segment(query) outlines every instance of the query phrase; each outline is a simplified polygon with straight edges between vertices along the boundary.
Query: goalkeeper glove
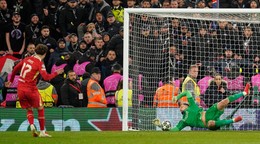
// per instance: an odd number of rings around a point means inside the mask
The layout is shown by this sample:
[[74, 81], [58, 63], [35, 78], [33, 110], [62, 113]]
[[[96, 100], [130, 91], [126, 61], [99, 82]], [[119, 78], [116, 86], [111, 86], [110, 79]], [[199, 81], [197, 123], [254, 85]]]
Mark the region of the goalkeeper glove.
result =
[[160, 129], [162, 125], [161, 124], [160, 120], [157, 118], [152, 121], [152, 122], [154, 125], [159, 127]]

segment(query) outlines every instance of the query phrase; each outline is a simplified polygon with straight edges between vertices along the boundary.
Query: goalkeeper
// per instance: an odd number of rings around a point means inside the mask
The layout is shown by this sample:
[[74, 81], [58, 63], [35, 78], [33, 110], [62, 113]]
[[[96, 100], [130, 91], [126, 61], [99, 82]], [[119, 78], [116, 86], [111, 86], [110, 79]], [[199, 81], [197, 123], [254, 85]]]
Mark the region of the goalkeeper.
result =
[[[249, 95], [250, 85], [248, 82], [243, 92], [236, 94], [230, 96], [217, 103], [213, 104], [209, 109], [205, 111], [197, 106], [190, 92], [189, 91], [185, 91], [180, 94], [177, 96], [173, 96], [173, 101], [177, 101], [182, 98], [182, 97], [187, 96], [188, 102], [190, 104], [184, 103], [180, 103], [180, 110], [183, 116], [182, 120], [178, 121], [180, 122], [173, 128], [169, 130], [171, 131], [180, 131], [187, 126], [205, 128], [207, 128], [211, 130], [216, 130], [223, 126], [228, 125], [232, 123], [238, 122], [242, 120], [242, 119], [241, 115], [233, 119], [227, 119], [219, 120], [220, 116], [224, 113], [224, 109], [229, 103], [234, 101], [243, 96]], [[155, 119], [153, 122], [155, 125], [161, 127], [161, 125], [158, 119]]]

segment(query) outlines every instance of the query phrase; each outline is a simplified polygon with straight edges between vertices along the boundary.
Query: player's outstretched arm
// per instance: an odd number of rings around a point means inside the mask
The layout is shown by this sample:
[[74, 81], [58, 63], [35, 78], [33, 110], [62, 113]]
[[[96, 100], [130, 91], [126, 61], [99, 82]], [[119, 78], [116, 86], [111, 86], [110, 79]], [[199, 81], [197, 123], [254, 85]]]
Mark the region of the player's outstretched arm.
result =
[[177, 103], [178, 100], [185, 96], [186, 96], [187, 91], [185, 91], [181, 93], [177, 96], [173, 96], [172, 99], [172, 101], [175, 103]]
[[170, 131], [175, 132], [180, 131], [177, 127], [173, 127], [175, 128], [170, 129]]
[[179, 122], [176, 126], [169, 130], [174, 132], [181, 131], [184, 127], [185, 129], [186, 125], [183, 121], [183, 120], [180, 121]]
[[21, 69], [23, 65], [23, 61], [20, 61], [14, 68], [12, 72], [11, 77], [9, 81], [12, 83], [14, 80], [15, 76]]
[[187, 91], [186, 94], [188, 102], [190, 106], [197, 106], [197, 105], [193, 97], [192, 96], [191, 92]]
[[177, 100], [181, 99], [182, 97], [186, 96], [189, 91], [185, 91], [181, 93], [177, 96]]
[[188, 99], [193, 98], [191, 93], [190, 92], [186, 90], [187, 91], [185, 91], [181, 93], [176, 97], [177, 96], [173, 96], [173, 99], [171, 99], [175, 102], [179, 100], [183, 97], [186, 96], [187, 98]]
[[45, 68], [42, 68], [40, 71], [40, 73], [44, 80], [50, 80], [57, 76], [58, 75], [63, 73], [64, 71], [64, 69], [59, 69], [53, 73], [52, 74], [48, 74]]

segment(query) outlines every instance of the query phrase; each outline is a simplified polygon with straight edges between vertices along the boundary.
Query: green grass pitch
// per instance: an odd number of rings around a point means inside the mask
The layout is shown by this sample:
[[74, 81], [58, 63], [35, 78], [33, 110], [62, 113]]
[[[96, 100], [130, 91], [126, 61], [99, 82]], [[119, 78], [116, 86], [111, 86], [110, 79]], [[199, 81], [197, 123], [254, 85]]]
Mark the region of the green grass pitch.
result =
[[0, 132], [0, 144], [260, 144], [260, 131], [197, 131], [167, 132], [159, 131], [119, 132], [99, 132], [95, 131], [73, 132], [65, 131], [67, 132], [48, 132], [54, 137], [48, 138], [33, 138], [30, 132]]

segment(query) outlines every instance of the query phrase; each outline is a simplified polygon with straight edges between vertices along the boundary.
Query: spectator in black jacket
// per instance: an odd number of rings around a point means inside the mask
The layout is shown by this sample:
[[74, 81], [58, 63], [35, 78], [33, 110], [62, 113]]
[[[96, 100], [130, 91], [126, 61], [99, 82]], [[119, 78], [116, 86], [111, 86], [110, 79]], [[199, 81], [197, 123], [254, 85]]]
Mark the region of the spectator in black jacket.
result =
[[82, 37], [83, 41], [85, 41], [87, 45], [87, 49], [88, 49], [92, 46], [94, 45], [94, 39], [91, 33], [87, 32], [86, 32], [83, 37], [83, 39]]
[[85, 52], [85, 54], [81, 57], [84, 57], [90, 60], [91, 62], [92, 60], [92, 58], [90, 57], [94, 56], [97, 68], [98, 67], [100, 67], [101, 63], [105, 60], [106, 56], [105, 55], [106, 51], [103, 46], [104, 46], [104, 43], [102, 38], [98, 37], [96, 38], [95, 38], [94, 42], [94, 46], [93, 46]]
[[123, 29], [124, 29], [122, 25], [120, 28], [119, 34], [114, 35], [111, 39], [107, 46], [107, 49], [112, 50], [114, 50], [116, 53], [118, 57], [117, 56], [120, 65], [123, 65]]
[[56, 1], [52, 0], [48, 3], [48, 6], [47, 7], [43, 9], [44, 13], [43, 22], [44, 25], [48, 25], [50, 27], [51, 35], [51, 36], [57, 40], [62, 37], [60, 30], [59, 21], [59, 16], [61, 9], [62, 11], [62, 5], [60, 10], [58, 7], [58, 3]]
[[227, 82], [224, 80], [223, 80], [221, 75], [219, 74], [215, 74], [214, 79], [209, 81], [209, 86], [206, 91], [203, 97], [203, 99], [207, 107], [213, 106], [212, 105], [220, 100], [224, 99], [230, 94], [227, 91]]
[[61, 92], [61, 104], [64, 105], [70, 105], [76, 107], [86, 107], [87, 105], [87, 98], [83, 95], [81, 91], [81, 87], [79, 83], [77, 81], [77, 76], [75, 72], [73, 71], [69, 71], [67, 74], [67, 78], [64, 82], [60, 90]]
[[95, 18], [95, 14], [98, 12], [101, 12], [104, 17], [107, 18], [108, 13], [112, 12], [111, 11], [111, 8], [109, 4], [104, 0], [95, 0], [96, 4], [95, 2], [93, 12], [91, 10], [92, 14], [92, 20], [96, 19]]
[[252, 61], [253, 61], [256, 56], [260, 56], [260, 52], [259, 48], [260, 44], [260, 39], [257, 33], [258, 32], [254, 32], [252, 27], [248, 26], [245, 26], [243, 30], [243, 34], [242, 35], [239, 39], [238, 41], [239, 43], [238, 53], [245, 59]]
[[52, 67], [57, 61], [58, 60], [60, 59], [62, 53], [67, 52], [68, 52], [66, 48], [66, 41], [62, 38], [60, 38], [57, 43], [58, 46], [55, 48], [54, 52], [51, 53], [48, 63], [47, 68], [49, 69], [53, 68]]
[[73, 33], [72, 33], [68, 36], [69, 40], [68, 50], [72, 53], [77, 50], [79, 49], [78, 37], [77, 34]]
[[115, 20], [114, 14], [112, 13], [108, 13], [107, 16], [107, 20], [108, 24], [106, 28], [106, 30], [111, 36], [112, 37], [117, 34], [118, 34], [119, 30], [122, 25], [123, 24]]
[[[230, 1], [232, 0], [220, 0], [219, 3], [219, 8], [230, 8]], [[208, 3], [212, 0], [207, 0], [208, 2]]]
[[97, 12], [96, 14], [95, 21], [96, 32], [99, 34], [101, 34], [105, 32], [105, 25], [106, 27], [105, 22], [106, 20], [105, 19], [101, 12]]
[[39, 20], [39, 19], [38, 15], [34, 14], [32, 14], [31, 17], [31, 23], [27, 25], [25, 29], [26, 41], [26, 46], [30, 43], [34, 43], [37, 38], [41, 35], [40, 30], [42, 26], [42, 24]]
[[103, 34], [102, 32], [102, 38], [104, 42], [104, 48], [108, 50], [107, 46], [111, 39], [111, 37], [109, 33], [108, 32], [104, 32]]
[[116, 52], [113, 50], [109, 50], [106, 56], [106, 58], [101, 64], [101, 80], [102, 78], [101, 82], [103, 82], [103, 81], [106, 77], [111, 75], [112, 73], [111, 68], [116, 64], [118, 64]]
[[[43, 44], [47, 45], [48, 49], [49, 49], [44, 60], [45, 65], [48, 65], [48, 61], [51, 53], [55, 51], [53, 50], [57, 47], [57, 43], [55, 39], [50, 36], [50, 30], [49, 26], [45, 25], [43, 27], [42, 25], [41, 32], [41, 36], [36, 39], [35, 41], [35, 45], [42, 44]], [[50, 69], [47, 69], [48, 72], [50, 72]]]
[[231, 8], [246, 8], [247, 0], [233, 0], [231, 3]]
[[59, 22], [61, 30], [62, 36], [65, 37], [69, 34], [72, 33], [77, 33], [77, 29], [79, 25], [83, 25], [86, 19], [86, 15], [83, 9], [79, 7], [77, 7], [78, 3], [77, 0], [68, 0], [68, 4], [65, 8], [65, 9], [60, 12], [59, 18]]
[[12, 19], [11, 21], [12, 17], [12, 11], [9, 9], [8, 9], [6, 0], [0, 0], [0, 15], [2, 14], [2, 16], [0, 16], [0, 45], [1, 50], [8, 50], [7, 48], [5, 36], [5, 28], [10, 22], [11, 24]]
[[9, 53], [13, 54], [13, 52], [19, 52], [18, 56], [17, 54], [14, 54], [15, 57], [20, 58], [21, 58], [21, 54], [24, 52], [25, 48], [25, 24], [21, 22], [21, 17], [19, 13], [15, 12], [14, 11], [12, 18], [13, 22], [8, 25], [7, 24], [6, 31], [6, 42], [8, 49]]
[[27, 58], [25, 57], [29, 57], [35, 54], [35, 45], [33, 43], [29, 43], [27, 46], [27, 48], [26, 52], [22, 55], [22, 59]]
[[94, 1], [86, 0], [79, 0], [79, 2], [78, 6], [84, 9], [86, 14], [87, 14], [87, 20], [86, 25], [89, 21], [90, 23], [92, 19], [91, 20], [90, 12], [93, 8], [94, 7], [93, 2]]
[[13, 10], [12, 11], [20, 13], [21, 17], [21, 22], [27, 24], [31, 23], [30, 22], [30, 15], [33, 13], [31, 12], [32, 8], [31, 3], [27, 0], [7, 0], [9, 9]]
[[72, 53], [72, 58], [74, 62], [75, 63], [77, 63], [75, 62], [81, 58], [79, 57], [82, 57], [87, 50], [87, 45], [85, 41], [80, 41], [79, 45], [79, 49], [78, 49]]

